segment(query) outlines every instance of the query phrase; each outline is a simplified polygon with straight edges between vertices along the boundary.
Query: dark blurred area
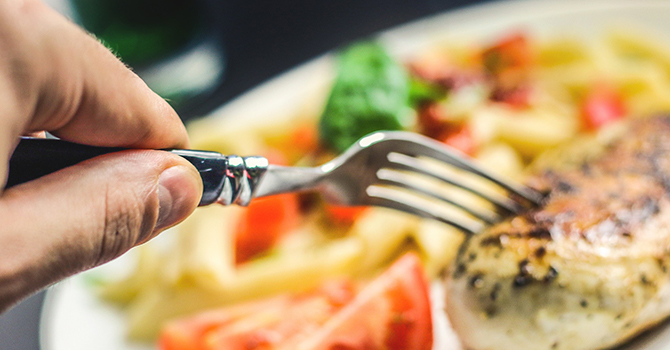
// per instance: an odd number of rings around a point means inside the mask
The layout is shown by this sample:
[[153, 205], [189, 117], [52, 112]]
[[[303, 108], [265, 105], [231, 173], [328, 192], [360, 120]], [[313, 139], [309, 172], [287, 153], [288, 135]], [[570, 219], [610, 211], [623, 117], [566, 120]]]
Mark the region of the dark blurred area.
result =
[[182, 114], [186, 117], [202, 115], [266, 80], [292, 67], [349, 42], [397, 25], [432, 14], [484, 1], [468, 0], [350, 0], [328, 1], [295, 0], [275, 1], [257, 1], [237, 0], [227, 1], [207, 0], [220, 16], [211, 20], [220, 32], [225, 45], [227, 64], [223, 82], [210, 97], [190, 106]]
[[[202, 116], [266, 80], [286, 70], [344, 44], [394, 26], [429, 15], [483, 1], [471, 0], [350, 0], [328, 1], [298, 0], [268, 1], [248, 0], [74, 0], [67, 4], [75, 14], [74, 18], [93, 32], [129, 64], [160, 94], [168, 99], [185, 119]], [[30, 298], [0, 317], [0, 350], [37, 350], [39, 341], [39, 312], [44, 296], [44, 292]], [[65, 0], [58, 0], [57, 4], [65, 4]]]
[[71, 17], [97, 36], [140, 74], [154, 90], [167, 99], [180, 113], [184, 119], [205, 115], [215, 108], [281, 72], [351, 41], [369, 36], [384, 29], [432, 14], [482, 1], [470, 0], [344, 0], [329, 2], [302, 0], [271, 1], [223, 0], [50, 0], [67, 4]]

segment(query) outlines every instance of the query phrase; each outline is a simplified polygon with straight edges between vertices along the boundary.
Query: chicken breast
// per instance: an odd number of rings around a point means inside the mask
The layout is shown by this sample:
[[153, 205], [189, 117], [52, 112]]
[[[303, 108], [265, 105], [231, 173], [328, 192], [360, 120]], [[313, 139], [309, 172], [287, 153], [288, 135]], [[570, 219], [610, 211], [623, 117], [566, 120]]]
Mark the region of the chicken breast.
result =
[[670, 313], [670, 153], [670, 117], [655, 117], [633, 121], [624, 135], [616, 140], [598, 159], [573, 170], [545, 172], [532, 181], [533, 185], [550, 192], [543, 206], [494, 226], [482, 233], [471, 237], [462, 247], [456, 262], [446, 278], [447, 303], [446, 310], [452, 324], [466, 348], [478, 350], [491, 349], [602, 349], [617, 345], [666, 318]]

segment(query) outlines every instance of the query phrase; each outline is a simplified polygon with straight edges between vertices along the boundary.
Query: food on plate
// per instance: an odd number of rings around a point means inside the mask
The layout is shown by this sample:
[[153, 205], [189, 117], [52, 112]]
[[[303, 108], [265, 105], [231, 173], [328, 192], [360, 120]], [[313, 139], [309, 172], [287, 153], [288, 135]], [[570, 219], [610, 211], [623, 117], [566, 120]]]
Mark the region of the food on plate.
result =
[[408, 253], [395, 262], [389, 269], [368, 284], [359, 286], [348, 280], [340, 280], [328, 282], [313, 291], [292, 295], [284, 295], [273, 298], [206, 312], [170, 322], [163, 328], [159, 341], [160, 350], [244, 350], [265, 349], [305, 350], [352, 349], [431, 350], [432, 344], [432, 323], [428, 292], [428, 282], [424, 275], [420, 260], [415, 254]]
[[238, 226], [234, 235], [235, 247], [235, 255], [236, 263], [241, 263], [247, 261], [271, 248], [285, 234], [298, 225], [300, 212], [299, 209], [299, 199], [297, 194], [291, 193], [261, 198], [252, 202], [238, 220]]
[[411, 114], [411, 110], [408, 105], [408, 97], [409, 89], [407, 73], [400, 63], [390, 57], [384, 48], [375, 43], [359, 43], [350, 47], [340, 55], [338, 72], [323, 113], [319, 127], [324, 145], [340, 152], [344, 151], [362, 137], [369, 133], [379, 130], [400, 130], [408, 124], [406, 120]]
[[468, 240], [463, 247], [447, 280], [447, 309], [450, 320], [465, 346], [472, 349], [596, 349], [609, 348], [656, 324], [670, 315], [670, 275], [667, 269], [670, 262], [670, 181], [670, 115], [632, 121], [624, 135], [613, 140], [610, 147], [596, 160], [571, 169], [546, 171], [530, 182], [550, 193], [542, 206], [494, 226]]
[[[482, 44], [448, 42], [401, 58], [378, 43], [360, 43], [341, 50], [326, 74], [299, 81], [315, 88], [301, 103], [288, 99], [284, 108], [261, 109], [258, 120], [244, 124], [248, 115], [225, 119], [212, 117], [194, 122], [188, 127], [193, 147], [230, 154], [267, 156], [273, 163], [310, 167], [325, 163], [361, 135], [379, 128], [415, 131], [441, 141], [473, 157], [481, 166], [521, 182], [531, 173], [592, 158], [626, 119], [670, 110], [670, 53], [655, 41], [629, 31], [615, 31], [593, 40], [559, 37], [539, 39], [517, 31]], [[226, 308], [279, 295], [304, 293], [332, 280], [371, 280], [407, 251], [416, 252], [431, 280], [448, 270], [466, 236], [448, 225], [381, 208], [346, 208], [330, 206], [315, 194], [305, 193], [269, 198], [247, 207], [202, 207], [175, 230], [160, 236], [165, 239], [139, 248], [139, 264], [128, 276], [99, 285], [100, 296], [121, 306], [127, 315], [128, 334], [131, 339], [154, 341], [164, 323], [205, 310]], [[474, 207], [488, 205], [456, 188], [421, 178], [442, 194]], [[440, 166], [437, 171], [455, 171]], [[455, 209], [455, 215], [467, 215]]]

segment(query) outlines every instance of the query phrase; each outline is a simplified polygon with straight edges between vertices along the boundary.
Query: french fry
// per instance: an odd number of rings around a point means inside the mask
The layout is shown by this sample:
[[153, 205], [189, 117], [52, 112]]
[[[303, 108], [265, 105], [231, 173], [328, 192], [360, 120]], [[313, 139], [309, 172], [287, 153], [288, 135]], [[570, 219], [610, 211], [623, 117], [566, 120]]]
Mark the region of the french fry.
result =
[[668, 45], [652, 34], [647, 33], [643, 33], [635, 29], [628, 28], [625, 30], [613, 30], [608, 33], [606, 37], [606, 41], [610, 46], [612, 51], [620, 57], [631, 59], [643, 60], [647, 60], [655, 63], [665, 71], [665, 79], [670, 78], [670, 49], [668, 49]]
[[579, 129], [579, 123], [575, 118], [554, 115], [547, 111], [539, 110], [535, 110], [525, 113], [509, 117], [505, 121], [498, 124], [498, 134], [499, 140], [507, 143], [522, 154], [529, 157], [535, 156], [550, 148], [554, 147], [569, 140], [576, 134]]
[[456, 256], [459, 248], [465, 237], [463, 233], [454, 227], [438, 222], [430, 220], [422, 220], [412, 235], [423, 257], [425, 267], [427, 275], [433, 278], [438, 276], [445, 268], [449, 266]]
[[549, 40], [546, 42], [539, 45], [538, 50], [538, 55], [537, 59], [540, 66], [544, 68], [550, 68], [572, 66], [585, 63], [589, 61], [589, 56], [588, 51], [583, 42], [569, 38], [559, 38], [557, 39]]
[[360, 238], [363, 245], [363, 252], [361, 260], [354, 268], [355, 273], [361, 275], [365, 275], [375, 271], [397, 255], [401, 246], [415, 229], [419, 220], [406, 214], [382, 208], [373, 208], [368, 210], [355, 222], [348, 235]]
[[150, 285], [158, 283], [160, 276], [161, 257], [157, 251], [151, 246], [143, 246], [136, 248], [137, 258], [137, 263], [135, 267], [128, 276], [116, 281], [103, 283], [97, 292], [100, 297], [110, 302], [124, 305], [130, 302], [140, 294]]
[[476, 160], [481, 166], [497, 174], [516, 180], [520, 180], [524, 165], [522, 160], [518, 153], [510, 146], [504, 143], [493, 143], [482, 149], [478, 154]]
[[232, 278], [214, 288], [203, 288], [197, 281], [184, 279], [178, 284], [157, 284], [139, 294], [128, 307], [128, 336], [133, 339], [142, 340], [149, 340], [155, 337], [162, 324], [169, 319], [207, 309], [287, 292], [307, 290], [316, 286], [325, 280], [349, 275], [356, 267], [363, 252], [361, 240], [355, 236], [331, 242], [300, 254], [270, 255], [245, 264], [239, 267]]
[[166, 279], [172, 284], [187, 283], [191, 282], [203, 288], [217, 290], [229, 285], [235, 277], [234, 231], [240, 214], [243, 209], [238, 207], [229, 207], [211, 206], [198, 209], [185, 221], [178, 228], [178, 234], [175, 254], [173, 258], [177, 265], [171, 269], [167, 268]]
[[336, 240], [320, 246], [295, 254], [270, 255], [247, 263], [239, 267], [235, 284], [226, 289], [226, 292], [241, 298], [256, 298], [288, 291], [301, 291], [314, 287], [326, 279], [344, 276], [349, 276], [359, 263], [364, 253], [362, 241], [357, 237], [349, 237]]

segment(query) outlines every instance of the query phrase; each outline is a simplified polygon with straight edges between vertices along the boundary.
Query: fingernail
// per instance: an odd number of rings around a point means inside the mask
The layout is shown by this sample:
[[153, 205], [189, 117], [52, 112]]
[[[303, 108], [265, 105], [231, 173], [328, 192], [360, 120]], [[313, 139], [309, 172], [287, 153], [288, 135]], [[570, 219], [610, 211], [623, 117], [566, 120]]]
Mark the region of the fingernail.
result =
[[184, 166], [173, 166], [163, 171], [159, 177], [158, 186], [159, 212], [155, 230], [165, 229], [176, 224], [188, 216], [194, 208], [198, 200], [194, 197], [199, 197], [197, 180], [194, 177], [194, 171]]

